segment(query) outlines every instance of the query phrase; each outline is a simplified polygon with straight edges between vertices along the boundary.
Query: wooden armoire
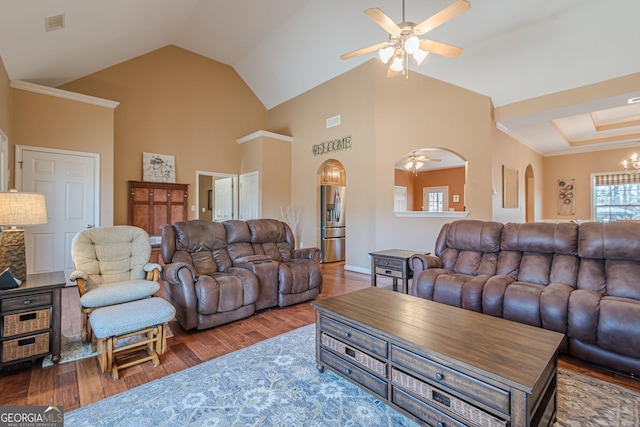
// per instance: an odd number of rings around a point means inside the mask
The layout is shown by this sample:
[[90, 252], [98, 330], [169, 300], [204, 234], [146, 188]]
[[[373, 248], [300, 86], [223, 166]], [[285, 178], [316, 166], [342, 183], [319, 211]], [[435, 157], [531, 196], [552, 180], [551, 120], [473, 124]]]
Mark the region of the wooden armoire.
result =
[[[129, 181], [128, 224], [142, 228], [150, 235], [160, 235], [160, 226], [186, 220], [188, 216], [188, 184], [182, 184], [154, 182]], [[151, 262], [159, 262], [159, 245], [154, 244], [151, 258]]]

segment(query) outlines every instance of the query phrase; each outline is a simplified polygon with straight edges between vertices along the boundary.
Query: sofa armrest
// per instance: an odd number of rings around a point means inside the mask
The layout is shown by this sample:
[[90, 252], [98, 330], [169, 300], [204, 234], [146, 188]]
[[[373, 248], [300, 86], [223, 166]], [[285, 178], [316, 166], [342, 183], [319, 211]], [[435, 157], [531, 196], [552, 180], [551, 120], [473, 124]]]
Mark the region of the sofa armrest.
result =
[[185, 330], [195, 329], [198, 324], [198, 314], [197, 309], [198, 305], [198, 301], [195, 290], [196, 274], [195, 269], [190, 264], [180, 262], [165, 265], [162, 274], [165, 285], [165, 291], [166, 299], [173, 304], [180, 316], [179, 322]]
[[88, 274], [84, 271], [78, 270], [74, 270], [71, 274], [69, 278], [70, 281], [75, 282], [79, 291], [80, 296], [83, 296], [87, 291], [87, 286]]
[[166, 264], [162, 272], [162, 277], [164, 281], [174, 284], [180, 284], [182, 279], [184, 278], [184, 272], [180, 272], [181, 269], [185, 269], [190, 274], [191, 278], [191, 282], [195, 282], [197, 275], [197, 273], [192, 265], [182, 262], [178, 262], [174, 263]]
[[415, 277], [419, 272], [432, 268], [442, 268], [443, 266], [442, 262], [440, 258], [436, 256], [423, 254], [415, 254], [410, 257], [409, 265], [413, 272]]
[[319, 248], [313, 247], [303, 248], [293, 249], [292, 255], [294, 259], [307, 259], [315, 261], [320, 262], [321, 256], [321, 252]]

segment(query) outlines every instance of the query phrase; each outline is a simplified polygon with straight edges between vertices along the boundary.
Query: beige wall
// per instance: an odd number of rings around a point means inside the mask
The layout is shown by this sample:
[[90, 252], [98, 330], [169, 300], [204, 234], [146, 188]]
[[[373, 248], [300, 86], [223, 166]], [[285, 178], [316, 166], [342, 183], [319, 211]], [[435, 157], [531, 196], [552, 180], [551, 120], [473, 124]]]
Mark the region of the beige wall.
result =
[[[292, 198], [291, 203], [302, 210], [300, 242], [304, 247], [319, 245], [319, 191], [318, 176], [326, 159], [336, 159], [345, 167], [346, 185], [345, 207], [346, 211], [346, 263], [363, 267], [368, 265], [367, 253], [375, 248], [375, 220], [376, 212], [375, 201], [377, 190], [375, 186], [376, 164], [376, 144], [374, 114], [375, 99], [371, 64], [368, 63], [349, 72], [339, 76], [269, 111], [270, 129], [278, 133], [293, 136], [292, 153]], [[313, 156], [312, 145], [335, 139], [340, 139], [350, 135], [352, 139], [352, 149]], [[325, 119], [341, 114], [341, 125], [326, 130]], [[393, 162], [388, 172], [393, 173]]]
[[11, 141], [10, 151], [13, 152], [16, 145], [61, 149], [80, 152], [96, 153], [100, 155], [100, 225], [113, 225], [114, 139], [114, 108], [100, 106], [77, 101], [13, 88], [13, 137]]
[[384, 67], [374, 58], [375, 77], [377, 81], [375, 103], [376, 145], [376, 250], [397, 247], [415, 250], [433, 251], [435, 240], [443, 224], [451, 222], [454, 218], [416, 218], [396, 217], [393, 213], [393, 164], [408, 152], [425, 147], [442, 148], [453, 152], [468, 161], [466, 203], [469, 219], [492, 219], [491, 199], [485, 196], [490, 191], [491, 179], [490, 169], [492, 162], [491, 150], [492, 106], [488, 97], [418, 74], [410, 74], [408, 79], [385, 79]]
[[267, 137], [263, 137], [263, 146], [261, 186], [262, 212], [262, 217], [281, 219], [281, 207], [286, 207], [291, 205], [291, 185], [292, 177], [291, 172], [292, 166], [291, 142]]
[[[189, 184], [189, 205], [195, 205], [195, 170], [223, 173], [239, 173], [241, 158], [236, 139], [266, 127], [267, 111], [254, 94], [231, 67], [174, 46], [168, 46], [82, 78], [60, 87], [64, 89], [120, 102], [115, 118], [115, 196], [114, 203], [116, 224], [127, 223], [127, 181], [142, 179], [142, 152], [150, 152], [176, 156], [176, 182]], [[189, 218], [195, 218], [194, 212], [190, 211]]]
[[[365, 271], [369, 268], [368, 252], [393, 247], [431, 251], [441, 226], [454, 218], [404, 218], [393, 215], [394, 163], [409, 151], [425, 147], [445, 148], [468, 160], [466, 202], [469, 219], [525, 221], [524, 176], [528, 165], [533, 171], [535, 220], [553, 219], [556, 205], [555, 188], [558, 179], [576, 178], [576, 217], [585, 218], [589, 213], [588, 175], [593, 171], [619, 171], [619, 160], [628, 154], [626, 150], [544, 158], [496, 129], [491, 102], [488, 97], [418, 74], [410, 74], [409, 79], [386, 79], [384, 66], [374, 59], [268, 111], [230, 67], [173, 46], [169, 46], [64, 85], [64, 89], [121, 102], [115, 113], [114, 145], [112, 149], [115, 223], [126, 223], [126, 180], [140, 180], [142, 151], [176, 155], [177, 181], [191, 184], [190, 204], [195, 204], [195, 170], [229, 173], [242, 173], [260, 169], [264, 160], [273, 165], [290, 165], [290, 199], [286, 195], [286, 170], [263, 188], [263, 196], [271, 205], [263, 211], [264, 216], [279, 217], [279, 207], [288, 202], [302, 210], [300, 242], [306, 247], [319, 244], [319, 206], [318, 173], [324, 161], [334, 158], [346, 169], [347, 265]], [[86, 129], [72, 129], [83, 121], [70, 119], [78, 112], [72, 101], [46, 101], [18, 91], [9, 91], [6, 73], [0, 66], [0, 124], [12, 128], [12, 142], [74, 150]], [[289, 160], [266, 153], [263, 145], [237, 144], [236, 139], [261, 129], [292, 136]], [[502, 209], [502, 164], [519, 169], [519, 208]], [[562, 104], [562, 98], [553, 94], [548, 100], [540, 99], [503, 107], [494, 111], [497, 118], [505, 118], [547, 105]], [[33, 142], [36, 125], [58, 114], [64, 113], [60, 120], [73, 130], [60, 131], [56, 137]], [[312, 145], [351, 135], [352, 149], [314, 156]], [[593, 85], [591, 91], [570, 93], [572, 98], [586, 100], [629, 83], [629, 78]], [[325, 118], [341, 114], [342, 125], [325, 129]], [[2, 91], [15, 98], [8, 102]]]
[[[292, 202], [303, 206], [302, 240], [306, 245], [319, 239], [317, 183], [315, 177], [321, 164], [328, 158], [336, 158], [346, 167], [346, 177], [347, 265], [361, 269], [369, 269], [368, 252], [392, 247], [433, 251], [433, 244], [442, 225], [451, 218], [397, 218], [393, 212], [394, 163], [409, 151], [425, 147], [445, 148], [470, 161], [468, 176], [468, 208], [471, 218], [491, 219], [491, 199], [480, 195], [489, 194], [491, 186], [491, 148], [492, 108], [489, 98], [418, 74], [411, 74], [408, 79], [386, 79], [384, 67], [376, 60], [371, 60], [359, 67], [317, 87], [271, 110], [269, 117], [272, 130], [294, 136]], [[348, 136], [352, 136], [352, 149], [321, 156], [313, 156], [312, 145]], [[325, 119], [337, 114], [341, 115], [341, 126], [325, 129]]]
[[[1, 57], [0, 58], [0, 128], [7, 137], [11, 145], [12, 139], [12, 124], [13, 120], [12, 99], [12, 91], [10, 87], [10, 81], [8, 75]], [[13, 149], [9, 149], [7, 167], [10, 167], [12, 171], [14, 159]], [[10, 186], [14, 186], [12, 176], [10, 176]]]
[[264, 135], [256, 135], [256, 137], [240, 144], [242, 163], [240, 173], [244, 174], [254, 172], [259, 172], [261, 217], [268, 218], [282, 219], [281, 208], [291, 205], [291, 194], [292, 142]]
[[[493, 220], [500, 222], [526, 222], [526, 205], [527, 201], [525, 189], [525, 174], [527, 167], [531, 166], [533, 173], [533, 194], [530, 200], [533, 204], [534, 218], [538, 221], [542, 219], [543, 198], [542, 193], [544, 172], [543, 163], [543, 157], [494, 127], [492, 149], [493, 153], [492, 176], [492, 192], [485, 195], [491, 198], [493, 209]], [[503, 208], [502, 165], [518, 170], [518, 208]]]
[[[591, 220], [591, 174], [610, 172], [618, 173], [623, 172], [621, 164], [622, 160], [629, 157], [634, 152], [640, 152], [640, 143], [637, 147], [633, 147], [613, 150], [590, 152], [578, 154], [546, 157], [544, 161], [543, 206], [543, 218], [555, 220]], [[575, 215], [558, 215], [558, 180], [574, 179], [574, 191]]]

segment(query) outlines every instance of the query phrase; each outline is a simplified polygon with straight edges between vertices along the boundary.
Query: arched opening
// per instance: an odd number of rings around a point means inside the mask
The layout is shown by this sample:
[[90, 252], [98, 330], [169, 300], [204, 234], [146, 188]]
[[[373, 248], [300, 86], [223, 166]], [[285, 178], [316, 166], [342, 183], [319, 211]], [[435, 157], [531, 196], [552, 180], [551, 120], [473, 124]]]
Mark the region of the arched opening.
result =
[[441, 148], [420, 148], [407, 153], [394, 164], [394, 211], [396, 215], [408, 212], [421, 212], [433, 214], [458, 213], [466, 212], [466, 160], [455, 153]]
[[322, 164], [318, 170], [319, 206], [319, 213], [320, 245], [323, 263], [331, 262], [344, 261], [346, 253], [346, 212], [345, 205], [346, 183], [346, 172], [342, 163], [334, 159], [329, 159]]

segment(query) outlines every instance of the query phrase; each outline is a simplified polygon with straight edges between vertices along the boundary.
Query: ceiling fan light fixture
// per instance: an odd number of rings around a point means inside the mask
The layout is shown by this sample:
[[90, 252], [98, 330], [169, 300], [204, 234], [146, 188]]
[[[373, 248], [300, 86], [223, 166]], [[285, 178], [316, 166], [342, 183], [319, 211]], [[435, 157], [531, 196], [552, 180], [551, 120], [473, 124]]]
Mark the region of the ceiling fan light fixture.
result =
[[405, 40], [404, 45], [404, 49], [407, 54], [413, 54], [420, 49], [420, 39], [415, 35], [411, 35]]
[[400, 52], [395, 55], [392, 62], [390, 66], [390, 69], [397, 72], [403, 71], [404, 67], [404, 57], [403, 53]]
[[388, 46], [384, 48], [379, 50], [379, 57], [382, 62], [386, 64], [387, 64], [393, 55], [396, 49], [392, 46]]
[[413, 53], [413, 57], [417, 64], [420, 65], [428, 55], [430, 53], [421, 49], [418, 49], [417, 51]]
[[414, 165], [413, 161], [410, 160], [408, 161], [404, 164], [405, 169], [410, 170], [412, 169]]

